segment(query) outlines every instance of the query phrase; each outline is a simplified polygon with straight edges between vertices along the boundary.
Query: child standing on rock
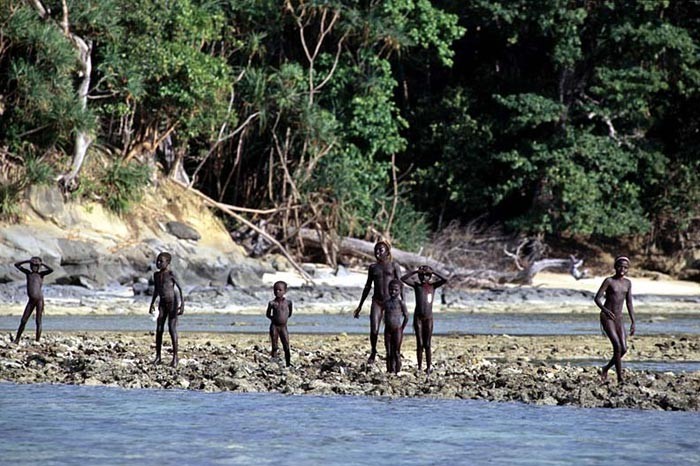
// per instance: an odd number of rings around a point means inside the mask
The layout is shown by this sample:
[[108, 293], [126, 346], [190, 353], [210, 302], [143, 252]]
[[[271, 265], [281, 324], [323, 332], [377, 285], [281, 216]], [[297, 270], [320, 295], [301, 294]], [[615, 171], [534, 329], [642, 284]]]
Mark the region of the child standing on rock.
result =
[[[183, 314], [184, 310], [184, 297], [180, 286], [174, 274], [170, 268], [172, 258], [170, 254], [166, 252], [162, 252], [157, 256], [156, 263], [158, 271], [154, 273], [154, 292], [149, 311], [152, 315], [155, 310], [155, 299], [159, 298], [156, 334], [156, 357], [153, 364], [160, 364], [161, 360], [161, 351], [165, 322], [167, 319], [169, 332], [171, 337], [173, 357], [171, 363], [171, 367], [176, 367], [178, 363], [178, 337], [177, 330], [178, 316]], [[179, 293], [179, 305], [175, 290], [176, 286]]]
[[[421, 370], [422, 364], [422, 354], [425, 350], [426, 362], [426, 373], [430, 374], [432, 370], [431, 363], [431, 342], [433, 330], [433, 315], [432, 308], [435, 296], [435, 289], [445, 284], [447, 280], [428, 265], [422, 265], [418, 269], [408, 273], [400, 278], [407, 285], [412, 287], [415, 292], [415, 310], [413, 318], [413, 326], [416, 338], [417, 346], [417, 355], [418, 369]], [[417, 280], [414, 275], [418, 276]]]
[[[614, 262], [615, 275], [604, 280], [594, 299], [597, 306], [601, 309], [600, 318], [601, 327], [613, 346], [613, 358], [601, 369], [601, 379], [606, 380], [609, 369], [614, 365], [617, 375], [618, 384], [623, 384], [621, 360], [627, 351], [626, 335], [622, 315], [623, 308], [626, 303], [631, 322], [630, 329], [630, 335], [635, 335], [635, 321], [630, 280], [626, 278], [631, 261], [625, 256], [618, 256]], [[606, 301], [601, 301], [604, 296]]]
[[[17, 269], [26, 275], [28, 301], [21, 319], [14, 343], [19, 343], [22, 334], [26, 324], [33, 311], [36, 310], [35, 320], [36, 326], [35, 340], [39, 343], [42, 330], [42, 320], [44, 308], [44, 299], [42, 290], [43, 278], [53, 272], [52, 268], [43, 263], [41, 257], [32, 257], [31, 259], [18, 262], [14, 264]], [[23, 267], [26, 263], [30, 264], [30, 268]]]
[[286, 367], [291, 366], [289, 338], [287, 326], [288, 319], [292, 316], [293, 310], [293, 305], [291, 300], [286, 299], [287, 283], [283, 281], [277, 281], [273, 286], [273, 291], [275, 298], [269, 302], [266, 312], [266, 317], [271, 320], [269, 331], [272, 349], [271, 350], [272, 356], [276, 358], [279, 354], [278, 341], [281, 339], [285, 356]]
[[384, 303], [384, 316], [385, 332], [384, 336], [385, 342], [387, 372], [392, 373], [398, 373], [401, 369], [401, 348], [404, 330], [408, 322], [408, 313], [407, 308], [400, 296], [401, 290], [401, 281], [394, 279], [389, 283], [388, 288], [389, 297]]

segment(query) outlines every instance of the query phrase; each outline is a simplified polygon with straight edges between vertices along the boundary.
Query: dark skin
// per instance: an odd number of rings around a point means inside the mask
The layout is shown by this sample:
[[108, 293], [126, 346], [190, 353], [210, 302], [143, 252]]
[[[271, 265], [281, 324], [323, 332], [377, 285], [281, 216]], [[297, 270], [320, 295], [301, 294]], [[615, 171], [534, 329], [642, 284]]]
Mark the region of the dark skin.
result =
[[279, 283], [274, 285], [273, 290], [276, 299], [269, 302], [266, 312], [266, 316], [271, 322], [269, 331], [272, 349], [272, 356], [277, 357], [279, 353], [278, 340], [281, 340], [285, 356], [285, 362], [287, 367], [291, 366], [291, 358], [290, 353], [289, 336], [287, 326], [288, 319], [292, 316], [293, 310], [293, 306], [292, 301], [286, 299], [285, 296], [287, 289], [285, 285]]
[[[24, 310], [14, 342], [19, 343], [21, 336], [32, 313], [36, 309], [35, 319], [36, 327], [35, 340], [39, 343], [42, 330], [42, 320], [44, 308], [44, 299], [42, 289], [44, 277], [52, 273], [53, 269], [42, 262], [40, 258], [36, 257], [27, 260], [18, 262], [14, 264], [17, 269], [26, 275], [28, 301]], [[26, 264], [30, 264], [30, 268], [23, 267]]]
[[416, 270], [408, 273], [401, 277], [402, 282], [414, 289], [415, 293], [416, 306], [414, 314], [413, 323], [414, 330], [417, 342], [417, 355], [418, 369], [422, 370], [422, 359], [423, 351], [425, 351], [426, 361], [426, 373], [430, 374], [432, 370], [431, 359], [431, 342], [433, 330], [433, 315], [432, 308], [435, 297], [435, 290], [447, 282], [446, 278], [426, 266], [422, 266]]
[[[159, 270], [154, 273], [154, 282], [155, 288], [149, 311], [152, 315], [155, 310], [155, 299], [159, 298], [156, 334], [156, 357], [153, 364], [161, 364], [161, 352], [164, 329], [166, 320], [167, 322], [172, 344], [173, 356], [171, 363], [171, 367], [176, 367], [178, 363], [178, 335], [177, 330], [178, 316], [184, 314], [184, 297], [180, 286], [169, 266], [170, 266], [171, 259], [161, 253], [157, 258], [156, 265]], [[179, 306], [175, 292], [176, 287], [179, 294]]]
[[606, 380], [610, 368], [614, 365], [617, 375], [618, 384], [624, 384], [621, 362], [622, 358], [627, 353], [627, 345], [622, 313], [625, 303], [631, 320], [630, 335], [635, 335], [635, 319], [630, 280], [625, 277], [629, 268], [629, 262], [625, 260], [618, 260], [615, 265], [615, 275], [604, 280], [594, 299], [597, 306], [601, 309], [600, 322], [603, 330], [613, 346], [613, 357], [601, 370], [601, 379]]
[[399, 296], [401, 289], [400, 283], [394, 282], [389, 287], [389, 298], [385, 301], [384, 308], [384, 319], [385, 329], [384, 336], [386, 355], [387, 373], [398, 373], [401, 369], [401, 348], [404, 330], [408, 322], [408, 312], [405, 304]]
[[[371, 353], [367, 363], [373, 364], [375, 360], [377, 352], [376, 348], [378, 339], [379, 331], [383, 313], [383, 304], [389, 296], [388, 287], [390, 281], [394, 279], [399, 279], [401, 274], [399, 265], [391, 260], [389, 248], [386, 244], [380, 242], [375, 245], [374, 251], [377, 262], [369, 266], [367, 280], [358, 306], [354, 312], [354, 317], [359, 318], [362, 306], [373, 286], [374, 289], [370, 313], [370, 333]], [[403, 298], [403, 289], [400, 290], [401, 297]]]

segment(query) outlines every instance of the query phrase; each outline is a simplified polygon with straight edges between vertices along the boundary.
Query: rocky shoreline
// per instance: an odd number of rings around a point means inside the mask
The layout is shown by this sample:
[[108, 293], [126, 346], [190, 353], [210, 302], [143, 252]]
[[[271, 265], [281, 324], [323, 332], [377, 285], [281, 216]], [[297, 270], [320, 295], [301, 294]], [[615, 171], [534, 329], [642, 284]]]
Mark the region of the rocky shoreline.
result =
[[[404, 369], [399, 375], [386, 374], [382, 359], [374, 366], [366, 366], [368, 343], [366, 336], [340, 335], [292, 335], [292, 368], [285, 368], [283, 362], [269, 358], [267, 335], [223, 334], [181, 334], [180, 367], [153, 366], [153, 334], [147, 333], [70, 332], [46, 334], [38, 344], [25, 337], [19, 345], [12, 345], [9, 334], [0, 336], [0, 382], [104, 385], [128, 388], [183, 389], [208, 391], [273, 392], [292, 394], [381, 396], [386, 397], [426, 397], [524, 402], [539, 405], [568, 405], [573, 406], [700, 411], [700, 371], [682, 373], [625, 370], [626, 385], [616, 386], [612, 371], [608, 382], [602, 383], [595, 367], [581, 367], [562, 363], [560, 359], [596, 358], [603, 362], [609, 355], [608, 343], [602, 337], [580, 336], [546, 337], [474, 336], [439, 336], [434, 339], [434, 373], [429, 377], [416, 369], [414, 340], [406, 337], [403, 349]], [[632, 340], [629, 357], [635, 360], [700, 360], [700, 336], [636, 337]]]

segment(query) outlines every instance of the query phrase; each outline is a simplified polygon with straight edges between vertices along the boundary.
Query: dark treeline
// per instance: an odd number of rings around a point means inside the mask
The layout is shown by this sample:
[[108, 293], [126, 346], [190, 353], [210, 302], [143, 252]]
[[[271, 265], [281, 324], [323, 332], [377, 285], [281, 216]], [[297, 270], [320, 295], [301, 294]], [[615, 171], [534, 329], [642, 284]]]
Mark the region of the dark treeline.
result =
[[647, 244], [678, 249], [699, 215], [700, 105], [700, 2], [691, 0], [468, 0], [303, 1], [261, 0], [89, 0], [41, 1], [0, 0], [0, 212], [6, 219], [16, 215], [21, 192], [28, 184], [57, 182], [72, 196], [98, 198], [119, 213], [137, 203], [139, 192], [158, 170], [193, 186], [220, 203], [275, 212], [250, 214], [281, 227], [280, 238], [302, 226], [363, 238], [389, 237], [402, 247], [416, 247], [433, 231], [455, 219], [464, 222], [480, 217], [518, 231], [588, 238], [644, 237]]

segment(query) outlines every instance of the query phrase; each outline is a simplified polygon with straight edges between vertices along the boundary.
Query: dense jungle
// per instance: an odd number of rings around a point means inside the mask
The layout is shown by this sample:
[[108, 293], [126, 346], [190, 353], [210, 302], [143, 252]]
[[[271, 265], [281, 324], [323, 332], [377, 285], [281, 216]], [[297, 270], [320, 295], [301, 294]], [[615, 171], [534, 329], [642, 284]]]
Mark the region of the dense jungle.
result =
[[0, 216], [5, 223], [19, 220], [24, 190], [33, 185], [58, 184], [69, 201], [97, 200], [121, 217], [138, 208], [144, 191], [166, 177], [205, 195], [209, 203], [231, 214], [223, 216], [234, 235], [244, 236], [248, 223], [303, 255], [302, 230], [315, 229], [331, 238], [321, 249], [325, 262], [337, 262], [332, 245], [337, 238], [386, 239], [411, 252], [462, 235], [536, 239], [554, 249], [586, 255], [598, 250], [620, 250], [641, 260], [646, 269], [700, 278], [700, 2], [696, 0], [364, 0], [299, 1], [295, 0], [0, 0]]

